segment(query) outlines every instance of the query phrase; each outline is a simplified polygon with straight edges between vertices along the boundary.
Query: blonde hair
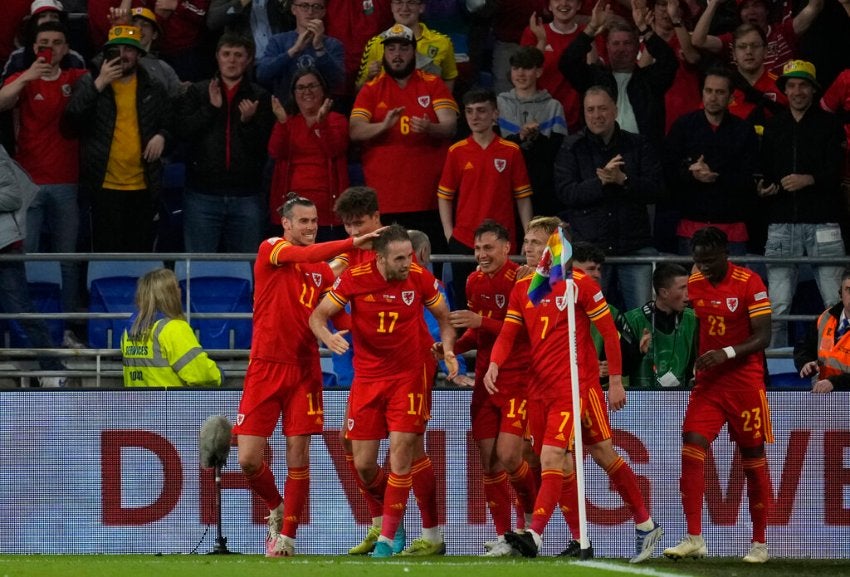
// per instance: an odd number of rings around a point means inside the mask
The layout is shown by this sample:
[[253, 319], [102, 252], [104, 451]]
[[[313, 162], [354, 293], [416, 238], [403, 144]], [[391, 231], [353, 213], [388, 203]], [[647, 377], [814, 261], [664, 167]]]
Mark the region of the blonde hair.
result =
[[161, 313], [169, 319], [185, 319], [181, 298], [180, 289], [176, 277], [172, 271], [168, 269], [160, 268], [147, 273], [138, 280], [135, 301], [138, 311], [136, 318], [129, 332], [129, 336], [134, 340], [145, 340], [156, 320], [157, 313]]
[[526, 232], [537, 229], [543, 230], [547, 235], [551, 235], [558, 227], [564, 225], [562, 221], [559, 217], [551, 216], [534, 216], [529, 222], [527, 226]]

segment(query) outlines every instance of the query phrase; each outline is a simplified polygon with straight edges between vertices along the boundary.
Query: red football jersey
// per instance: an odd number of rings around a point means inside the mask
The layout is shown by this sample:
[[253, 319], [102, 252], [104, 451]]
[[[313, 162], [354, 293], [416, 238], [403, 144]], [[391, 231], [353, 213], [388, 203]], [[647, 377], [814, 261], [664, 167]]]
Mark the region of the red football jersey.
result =
[[531, 196], [532, 191], [523, 155], [518, 145], [496, 136], [485, 149], [481, 147], [472, 136], [455, 144], [450, 148], [439, 184], [438, 197], [445, 200], [456, 200], [453, 238], [469, 247], [474, 247], [474, 231], [485, 218], [490, 218], [508, 228], [513, 246], [517, 246], [514, 204], [515, 200]]
[[[697, 272], [690, 276], [688, 284], [688, 295], [699, 322], [699, 335], [698, 354], [702, 355], [707, 351], [736, 345], [748, 339], [753, 333], [750, 322], [753, 318], [771, 314], [771, 305], [766, 288], [760, 277], [749, 269], [729, 263], [726, 277], [715, 287], [701, 273]], [[755, 387], [764, 388], [764, 351], [758, 353], [737, 357], [712, 368], [696, 372], [696, 385]]]
[[[822, 108], [831, 112], [836, 113], [846, 112], [850, 111], [850, 69], [846, 69], [838, 75], [838, 76], [829, 88], [825, 92], [820, 102]], [[844, 126], [849, 146], [850, 144], [850, 122], [845, 122]]]
[[[529, 336], [534, 374], [528, 385], [528, 399], [543, 400], [571, 395], [571, 383], [569, 351], [569, 329], [567, 303], [565, 297], [566, 281], [557, 282], [550, 294], [535, 307], [528, 298], [528, 289], [532, 277], [529, 275], [518, 281], [513, 289], [503, 328], [494, 346], [490, 359], [501, 367], [511, 353], [513, 340], [523, 327]], [[580, 384], [582, 394], [594, 383], [599, 383], [599, 367], [597, 354], [590, 332], [591, 320], [603, 337], [610, 375], [622, 375], [622, 360], [619, 343], [619, 336], [607, 303], [598, 283], [580, 271], [574, 269], [573, 273], [577, 294], [575, 307], [577, 358]]]
[[[88, 73], [85, 69], [63, 69], [56, 80], [37, 79], [27, 83], [20, 95], [17, 106], [20, 115], [19, 128], [15, 158], [27, 171], [35, 183], [40, 185], [53, 184], [76, 184], [79, 180], [79, 142], [77, 138], [68, 136], [60, 129], [62, 117], [71, 96], [73, 86], [80, 77]], [[5, 81], [6, 86], [21, 76], [22, 72], [11, 76]]]
[[[549, 23], [544, 25], [547, 44], [544, 51], [544, 62], [541, 76], [538, 82], [538, 87], [547, 90], [552, 97], [562, 104], [570, 135], [576, 132], [582, 127], [581, 110], [581, 96], [559, 70], [559, 61], [564, 51], [577, 37], [584, 30], [584, 26], [576, 24], [575, 30], [565, 33], [557, 30]], [[524, 46], [536, 46], [538, 41], [536, 37], [527, 26], [523, 32], [520, 44]]]
[[374, 379], [395, 378], [403, 374], [422, 372], [421, 362], [411, 362], [414, 354], [421, 360], [423, 348], [428, 349], [431, 343], [423, 340], [423, 307], [433, 307], [442, 300], [438, 282], [429, 271], [415, 263], [411, 264], [409, 277], [402, 281], [387, 282], [378, 271], [376, 261], [371, 261], [348, 269], [339, 277], [328, 295], [342, 307], [351, 302], [351, 311], [355, 374], [360, 378]]
[[362, 156], [365, 182], [376, 190], [381, 210], [384, 214], [436, 210], [436, 200], [434, 196], [448, 147], [448, 140], [411, 131], [410, 117], [428, 117], [432, 123], [438, 121], [436, 110], [448, 109], [458, 113], [458, 107], [443, 80], [435, 75], [416, 70], [403, 88], [384, 72], [364, 85], [356, 97], [350, 119], [364, 119], [370, 122], [382, 122], [391, 109], [405, 107], [400, 120], [388, 131], [363, 145]]
[[[489, 366], [491, 351], [502, 326], [508, 307], [510, 296], [516, 282], [516, 275], [519, 265], [509, 259], [503, 267], [492, 276], [477, 270], [468, 277], [466, 285], [466, 293], [468, 300], [467, 309], [482, 316], [482, 325], [476, 329], [467, 329], [455, 345], [455, 352], [465, 352], [473, 349], [477, 349], [475, 366], [476, 384], [481, 381]], [[513, 371], [520, 373], [528, 373], [530, 362], [530, 347], [526, 333], [520, 333], [514, 343], [511, 355], [500, 369], [500, 375]]]
[[[779, 23], [770, 24], [766, 34], [768, 42], [765, 50], [764, 61], [765, 69], [778, 75], [782, 73], [782, 68], [787, 61], [796, 57], [799, 42], [799, 38], [794, 30], [793, 19], [788, 18]], [[730, 32], [718, 36], [724, 47], [726, 57], [731, 63], [734, 52], [732, 45], [734, 35]]]
[[276, 362], [302, 364], [306, 362], [320, 362], [317, 341], [308, 324], [309, 317], [322, 295], [330, 289], [334, 281], [334, 276], [328, 264], [324, 261], [352, 247], [352, 239], [322, 243], [310, 246], [297, 246], [282, 238], [274, 237], [266, 240], [260, 246], [254, 268], [255, 283], [251, 358], [259, 358]]
[[[756, 82], [753, 87], [763, 93], [767, 98], [782, 105], [787, 107], [788, 103], [787, 97], [779, 89], [776, 84], [777, 75], [765, 69], [764, 73]], [[745, 120], [755, 108], [756, 104], [746, 100], [746, 95], [741, 89], [734, 89], [732, 97], [728, 109], [730, 113]], [[766, 115], [768, 120], [772, 115], [768, 112]]]

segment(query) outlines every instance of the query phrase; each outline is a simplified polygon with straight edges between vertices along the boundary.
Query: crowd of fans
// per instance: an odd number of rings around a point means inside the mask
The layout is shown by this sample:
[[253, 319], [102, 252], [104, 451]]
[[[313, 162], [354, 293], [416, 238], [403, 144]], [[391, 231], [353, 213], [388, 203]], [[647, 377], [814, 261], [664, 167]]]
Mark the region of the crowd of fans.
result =
[[[385, 220], [425, 231], [437, 253], [471, 254], [469, 231], [491, 216], [513, 231], [535, 215], [557, 215], [570, 224], [577, 240], [589, 241], [611, 256], [686, 254], [693, 232], [710, 223], [728, 234], [730, 254], [843, 257], [848, 236], [847, 197], [850, 192], [850, 51], [842, 48], [850, 34], [850, 0], [655, 0], [406, 0], [6, 0], [0, 8], [2, 143], [40, 188], [27, 213], [27, 252], [144, 252], [176, 247], [195, 252], [255, 252], [260, 239], [277, 233], [276, 209], [291, 190], [315, 202], [320, 216], [319, 241], [346, 236], [331, 207], [347, 185], [364, 183], [377, 190]], [[648, 266], [609, 266], [601, 284], [613, 301], [631, 309], [650, 300], [651, 270]], [[766, 269], [775, 315], [789, 314], [797, 280], [795, 268], [782, 265]], [[63, 304], [68, 311], [81, 308], [80, 265], [63, 262]], [[841, 267], [823, 266], [814, 274], [824, 306], [838, 303]], [[163, 186], [163, 168], [185, 165], [187, 174], [177, 193]], [[175, 202], [183, 210], [179, 239], [166, 238]], [[773, 347], [790, 345], [782, 321], [774, 327]]]

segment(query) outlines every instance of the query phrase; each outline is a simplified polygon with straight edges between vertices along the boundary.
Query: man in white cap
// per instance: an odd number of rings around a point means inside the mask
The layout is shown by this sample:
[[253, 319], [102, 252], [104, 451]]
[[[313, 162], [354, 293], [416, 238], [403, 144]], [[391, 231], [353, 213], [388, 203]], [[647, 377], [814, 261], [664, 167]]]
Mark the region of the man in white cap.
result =
[[[79, 140], [62, 129], [62, 117], [70, 98], [72, 88], [77, 80], [88, 73], [84, 68], [61, 69], [61, 63], [70, 51], [66, 26], [57, 20], [49, 20], [38, 27], [31, 51], [38, 56], [29, 67], [8, 77], [0, 90], [0, 110], [15, 110], [17, 122], [15, 157], [38, 186], [39, 190], [27, 212], [27, 234], [24, 245], [26, 252], [51, 252], [76, 253], [79, 221], [78, 201], [77, 197], [79, 178]], [[63, 311], [74, 312], [80, 305], [78, 262], [61, 262]], [[83, 347], [70, 328], [65, 331], [63, 346], [79, 348]], [[49, 243], [41, 243], [43, 233], [48, 233]]]
[[[24, 23], [24, 40], [23, 45], [12, 52], [5, 64], [0, 79], [4, 80], [13, 74], [24, 71], [36, 61], [36, 55], [32, 48], [37, 30], [40, 25], [48, 21], [64, 22], [67, 18], [62, 3], [57, 0], [34, 0], [30, 7], [30, 14]], [[82, 55], [73, 50], [68, 50], [59, 61], [59, 66], [63, 69], [75, 68], [86, 69], [86, 63]]]
[[[396, 23], [382, 34], [383, 53], [382, 72], [363, 86], [356, 98], [350, 119], [350, 136], [352, 141], [362, 143], [363, 167], [366, 185], [377, 191], [381, 211], [387, 222], [393, 222], [425, 232], [434, 244], [433, 251], [441, 254], [447, 250], [440, 223], [435, 194], [450, 143], [456, 128], [458, 107], [444, 81], [439, 77], [416, 68], [417, 42], [412, 29]], [[417, 170], [410, 169], [415, 161]]]
[[[757, 189], [768, 224], [765, 257], [840, 257], [846, 254], [837, 214], [842, 214], [844, 205], [840, 193], [840, 181], [843, 153], [844, 132], [838, 118], [818, 106], [814, 95], [821, 90], [816, 78], [815, 65], [803, 60], [789, 60], [775, 83], [788, 98], [789, 109], [774, 117], [766, 124], [762, 140], [761, 163], [762, 180], [757, 181]], [[768, 264], [767, 276], [774, 317], [771, 348], [788, 346], [786, 321], [776, 318], [789, 313], [797, 283], [797, 267], [792, 264]], [[816, 281], [823, 301], [827, 308], [838, 302], [842, 267], [833, 265], [813, 266]]]

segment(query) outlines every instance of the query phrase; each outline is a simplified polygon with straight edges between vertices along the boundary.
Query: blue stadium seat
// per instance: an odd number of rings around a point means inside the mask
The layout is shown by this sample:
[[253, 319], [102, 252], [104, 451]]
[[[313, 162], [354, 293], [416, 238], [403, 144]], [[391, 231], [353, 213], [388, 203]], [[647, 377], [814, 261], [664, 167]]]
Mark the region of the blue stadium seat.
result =
[[[89, 291], [89, 312], [132, 313], [135, 309], [134, 298], [138, 279], [149, 271], [164, 267], [163, 261], [91, 261], [88, 265], [87, 283]], [[93, 348], [119, 348], [121, 335], [126, 324], [126, 319], [90, 319], [88, 325], [88, 341]]]
[[[61, 285], [62, 281], [60, 264], [56, 261], [27, 261], [25, 265], [28, 284], [28, 290], [33, 306], [33, 312], [46, 313], [62, 313]], [[14, 320], [10, 320], [8, 325], [9, 329], [9, 345], [14, 348], [28, 348], [32, 346], [25, 332], [18, 322]], [[56, 347], [63, 341], [64, 320], [58, 319], [46, 321], [51, 339]]]
[[[190, 305], [190, 313], [252, 313], [253, 296], [253, 286], [252, 268], [249, 262], [236, 261], [178, 261], [175, 267], [175, 273], [186, 298]], [[197, 332], [200, 343], [205, 349], [249, 349], [251, 345], [252, 323], [251, 319], [191, 319], [191, 324]]]

